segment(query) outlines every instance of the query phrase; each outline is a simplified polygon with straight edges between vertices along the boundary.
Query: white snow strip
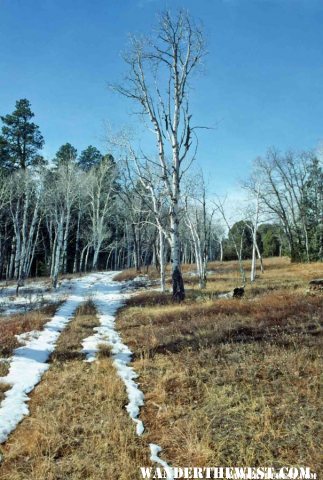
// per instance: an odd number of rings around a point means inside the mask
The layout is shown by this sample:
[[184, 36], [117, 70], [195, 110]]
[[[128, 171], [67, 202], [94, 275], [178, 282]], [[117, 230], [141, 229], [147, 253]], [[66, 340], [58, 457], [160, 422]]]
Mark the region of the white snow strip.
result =
[[[144, 394], [140, 389], [138, 384], [134, 381], [138, 376], [132, 367], [128, 366], [132, 358], [132, 353], [128, 346], [123, 343], [121, 338], [115, 327], [115, 313], [129, 295], [120, 293], [121, 289], [121, 283], [112, 282], [116, 272], [104, 273], [101, 282], [97, 286], [93, 299], [99, 314], [100, 326], [94, 328], [96, 333], [83, 341], [83, 351], [86, 355], [86, 361], [91, 362], [95, 360], [100, 344], [105, 344], [111, 347], [113, 362], [119, 375], [123, 381], [127, 391], [129, 402], [126, 408], [131, 418], [136, 424], [136, 432], [138, 436], [142, 435], [144, 431], [144, 426], [142, 421], [138, 419], [140, 409], [144, 404]], [[151, 460], [163, 466], [167, 474], [167, 480], [173, 480], [172, 468], [163, 460], [159, 458], [158, 454], [162, 451], [161, 447], [155, 444], [150, 444]]]
[[72, 293], [49, 322], [45, 324], [44, 329], [40, 332], [32, 332], [18, 336], [19, 339], [23, 341], [24, 345], [14, 350], [11, 360], [8, 374], [4, 377], [0, 377], [0, 382], [11, 385], [11, 388], [5, 392], [5, 399], [1, 402], [0, 409], [0, 444], [7, 440], [9, 434], [15, 429], [17, 425], [29, 411], [27, 404], [29, 400], [28, 395], [40, 380], [45, 371], [49, 368], [48, 359], [50, 354], [55, 350], [56, 342], [61, 332], [72, 317], [77, 307], [84, 301], [86, 296], [90, 294], [93, 283], [97, 280], [97, 275], [90, 275], [73, 282]]
[[93, 296], [93, 301], [97, 308], [99, 316], [100, 326], [94, 328], [95, 334], [87, 338], [82, 342], [83, 346], [83, 351], [86, 355], [86, 361], [90, 362], [95, 360], [100, 344], [108, 345], [111, 348], [112, 358], [118, 374], [123, 381], [127, 391], [129, 402], [125, 408], [136, 425], [136, 433], [141, 436], [144, 431], [143, 422], [137, 418], [144, 403], [144, 396], [135, 380], [138, 376], [134, 370], [128, 363], [131, 363], [132, 353], [128, 347], [123, 343], [121, 338], [115, 327], [115, 316], [116, 312], [128, 295], [121, 293], [121, 284], [112, 280], [117, 272], [109, 272], [101, 274], [100, 282], [97, 283]]
[[168, 464], [167, 462], [163, 460], [158, 456], [162, 449], [159, 445], [153, 444], [152, 443], [149, 445], [151, 454], [150, 459], [152, 461], [159, 464], [164, 468], [167, 475], [167, 480], [173, 480], [174, 478], [172, 469]]

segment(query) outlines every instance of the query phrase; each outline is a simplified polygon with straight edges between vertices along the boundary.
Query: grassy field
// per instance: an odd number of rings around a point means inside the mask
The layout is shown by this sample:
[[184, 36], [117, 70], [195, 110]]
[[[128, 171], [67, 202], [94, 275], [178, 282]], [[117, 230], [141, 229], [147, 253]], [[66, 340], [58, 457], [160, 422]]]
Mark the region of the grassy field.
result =
[[[127, 480], [138, 476], [138, 465], [148, 465], [148, 449], [143, 446], [136, 436], [132, 423], [124, 409], [127, 399], [122, 382], [116, 375], [109, 353], [106, 349], [100, 353], [98, 362], [85, 364], [81, 349], [81, 341], [91, 334], [93, 328], [99, 324], [92, 303], [89, 302], [78, 310], [74, 319], [60, 336], [55, 353], [51, 356], [51, 367], [31, 395], [30, 408], [31, 414], [19, 426], [2, 449], [4, 459], [0, 468], [0, 478], [4, 480], [49, 480], [114, 479]], [[120, 474], [120, 464], [123, 470]]]
[[125, 341], [135, 353], [135, 368], [140, 374], [141, 384], [146, 397], [146, 404], [141, 415], [149, 433], [149, 440], [160, 444], [164, 449], [164, 456], [175, 465], [234, 465], [257, 466], [310, 465], [316, 472], [319, 468], [321, 438], [319, 409], [320, 403], [320, 336], [323, 317], [323, 298], [321, 294], [307, 295], [308, 281], [313, 278], [323, 277], [323, 264], [291, 265], [288, 259], [270, 259], [265, 262], [265, 273], [258, 278], [254, 285], [248, 285], [244, 299], [215, 299], [218, 293], [232, 289], [240, 284], [238, 268], [235, 262], [210, 264], [211, 274], [205, 291], [199, 291], [196, 277], [186, 275], [187, 300], [182, 305], [173, 305], [168, 296], [156, 292], [140, 294], [132, 298], [118, 316], [118, 324]]
[[[5, 480], [122, 479], [140, 479], [139, 466], [150, 465], [148, 443], [158, 443], [163, 449], [162, 457], [175, 466], [308, 466], [320, 474], [320, 448], [322, 441], [320, 426], [320, 336], [323, 317], [323, 294], [308, 295], [307, 286], [310, 279], [323, 277], [323, 264], [291, 265], [287, 259], [270, 259], [265, 261], [265, 273], [252, 285], [247, 285], [245, 298], [239, 299], [219, 299], [215, 296], [240, 284], [236, 262], [212, 264], [207, 289], [199, 291], [196, 277], [190, 274], [191, 266], [184, 266], [187, 298], [183, 304], [173, 304], [170, 295], [144, 291], [130, 298], [118, 314], [117, 326], [124, 340], [134, 352], [134, 363], [146, 401], [141, 413], [147, 432], [140, 438], [136, 437], [134, 426], [123, 408], [127, 401], [123, 385], [116, 375], [108, 349], [102, 350], [98, 363], [84, 364], [80, 343], [98, 322], [93, 304], [89, 302], [79, 310], [68, 328], [63, 332], [51, 361], [51, 367], [31, 396], [30, 407], [31, 414], [23, 421], [4, 446], [0, 447], [4, 457], [0, 470], [0, 478]], [[136, 272], [126, 270], [119, 278], [132, 278]], [[151, 271], [150, 276], [156, 279], [156, 273]]]

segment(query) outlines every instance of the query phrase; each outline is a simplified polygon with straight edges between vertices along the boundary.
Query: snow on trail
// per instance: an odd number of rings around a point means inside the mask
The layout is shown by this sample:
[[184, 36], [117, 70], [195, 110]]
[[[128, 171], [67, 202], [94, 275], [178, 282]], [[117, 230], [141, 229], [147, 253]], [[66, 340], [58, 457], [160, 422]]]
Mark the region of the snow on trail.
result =
[[40, 380], [45, 371], [49, 368], [48, 359], [51, 353], [55, 350], [56, 342], [60, 334], [72, 317], [77, 308], [91, 293], [93, 284], [98, 280], [98, 274], [90, 275], [72, 282], [72, 292], [64, 303], [50, 321], [46, 323], [43, 330], [39, 332], [32, 332], [17, 337], [24, 345], [14, 350], [11, 360], [8, 374], [4, 377], [0, 377], [0, 382], [11, 385], [11, 388], [5, 392], [5, 398], [0, 405], [0, 443], [5, 442], [9, 435], [23, 418], [29, 412], [27, 404], [29, 400], [28, 393], [30, 393]]
[[[123, 343], [121, 337], [115, 327], [115, 314], [129, 294], [121, 293], [121, 282], [113, 282], [113, 277], [119, 272], [105, 272], [89, 275], [83, 278], [71, 281], [71, 292], [65, 302], [50, 321], [46, 323], [43, 330], [20, 335], [19, 339], [24, 345], [14, 350], [8, 375], [0, 378], [0, 382], [11, 385], [10, 389], [5, 393], [5, 398], [0, 405], [0, 443], [5, 442], [10, 434], [29, 411], [27, 406], [29, 399], [28, 395], [39, 382], [45, 371], [49, 368], [48, 359], [50, 355], [55, 349], [57, 339], [73, 316], [77, 307], [89, 297], [94, 301], [99, 315], [100, 326], [94, 328], [95, 333], [82, 342], [84, 353], [88, 362], [95, 361], [100, 344], [105, 344], [111, 347], [113, 362], [119, 375], [124, 382], [128, 396], [129, 402], [126, 408], [131, 418], [136, 424], [136, 432], [139, 436], [143, 434], [144, 428], [143, 422], [138, 419], [140, 409], [144, 404], [144, 396], [135, 380], [138, 376], [131, 366], [132, 353], [128, 346]], [[164, 460], [160, 459], [158, 455], [162, 450], [160, 446], [150, 443], [151, 460], [159, 464], [165, 468], [168, 480], [173, 480], [172, 469]]]
[[173, 471], [166, 461], [162, 460], [159, 456], [159, 454], [162, 450], [162, 449], [159, 445], [153, 444], [152, 443], [148, 446], [150, 446], [150, 451], [151, 453], [150, 460], [156, 463], [157, 463], [163, 467], [167, 475], [167, 480], [174, 480]]
[[[113, 362], [116, 368], [118, 374], [124, 382], [128, 396], [129, 402], [126, 408], [131, 418], [136, 424], [136, 432], [138, 436], [142, 435], [144, 431], [144, 426], [142, 421], [138, 419], [140, 409], [144, 404], [144, 395], [135, 380], [138, 376], [131, 366], [132, 353], [128, 346], [123, 343], [121, 337], [115, 327], [115, 315], [117, 311], [123, 304], [125, 299], [129, 298], [129, 294], [121, 293], [121, 284], [113, 281], [116, 271], [102, 274], [101, 281], [96, 284], [92, 299], [96, 306], [99, 316], [100, 326], [94, 328], [95, 334], [87, 338], [82, 342], [83, 346], [83, 351], [86, 355], [86, 361], [91, 362], [95, 360], [100, 344], [105, 344], [111, 347]], [[167, 463], [158, 456], [162, 449], [159, 445], [154, 444], [150, 444], [151, 460], [156, 463], [162, 466], [166, 471], [168, 480], [173, 480], [172, 468]]]
[[143, 422], [138, 419], [140, 409], [144, 404], [144, 396], [135, 381], [138, 376], [134, 370], [128, 363], [131, 363], [132, 353], [128, 346], [123, 343], [121, 338], [115, 327], [115, 315], [118, 309], [129, 295], [121, 293], [121, 287], [120, 283], [114, 282], [112, 280], [116, 272], [103, 273], [101, 280], [96, 286], [93, 298], [95, 304], [99, 315], [100, 326], [94, 328], [95, 334], [87, 338], [83, 342], [83, 351], [86, 355], [88, 361], [94, 361], [100, 344], [105, 344], [111, 347], [113, 362], [119, 375], [123, 381], [127, 391], [129, 402], [126, 408], [131, 418], [136, 424], [136, 431], [138, 435], [142, 434], [144, 430]]

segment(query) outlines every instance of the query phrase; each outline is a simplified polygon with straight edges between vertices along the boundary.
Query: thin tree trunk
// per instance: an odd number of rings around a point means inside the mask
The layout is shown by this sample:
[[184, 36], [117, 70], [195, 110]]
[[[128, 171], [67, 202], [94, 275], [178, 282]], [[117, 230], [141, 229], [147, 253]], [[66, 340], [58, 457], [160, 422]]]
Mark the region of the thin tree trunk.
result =
[[164, 234], [161, 228], [159, 228], [159, 254], [160, 274], [160, 287], [162, 292], [165, 292], [166, 288], [166, 284], [165, 265], [165, 241]]
[[78, 260], [79, 252], [80, 234], [80, 217], [81, 219], [80, 204], [79, 206], [78, 214], [77, 227], [76, 237], [75, 248], [74, 258], [73, 269], [73, 273], [75, 273], [77, 272]]

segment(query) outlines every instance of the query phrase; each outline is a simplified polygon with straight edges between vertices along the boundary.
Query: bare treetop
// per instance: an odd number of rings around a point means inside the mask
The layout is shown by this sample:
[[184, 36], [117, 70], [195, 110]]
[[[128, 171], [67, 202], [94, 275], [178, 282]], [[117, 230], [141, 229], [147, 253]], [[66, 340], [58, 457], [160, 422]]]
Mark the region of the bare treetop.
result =
[[165, 140], [173, 144], [174, 136], [178, 137], [178, 147], [180, 154], [180, 161], [184, 160], [192, 143], [192, 138], [195, 127], [191, 125], [192, 114], [190, 113], [188, 93], [189, 81], [191, 74], [201, 63], [202, 58], [206, 53], [202, 32], [192, 21], [186, 11], [182, 10], [175, 18], [168, 11], [160, 14], [158, 27], [153, 36], [149, 38], [131, 36], [129, 49], [123, 56], [129, 70], [122, 84], [110, 86], [116, 91], [126, 97], [134, 100], [141, 108], [140, 113], [144, 116], [148, 116], [154, 127], [154, 131], [159, 137], [158, 142], [162, 139], [163, 149], [162, 153], [165, 157]]

